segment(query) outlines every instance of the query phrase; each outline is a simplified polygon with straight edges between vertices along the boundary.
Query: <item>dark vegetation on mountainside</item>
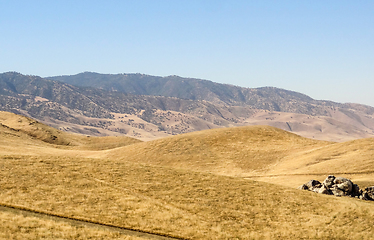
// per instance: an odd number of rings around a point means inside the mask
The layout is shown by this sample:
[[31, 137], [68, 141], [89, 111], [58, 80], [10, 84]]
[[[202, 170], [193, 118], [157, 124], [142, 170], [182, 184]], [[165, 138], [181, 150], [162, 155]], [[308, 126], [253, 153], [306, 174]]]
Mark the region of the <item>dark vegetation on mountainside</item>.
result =
[[[22, 114], [39, 120], [50, 125], [68, 131], [97, 135], [125, 134], [137, 137], [149, 133], [149, 139], [160, 133], [171, 135], [212, 128], [258, 124], [266, 124], [282, 128], [296, 133], [303, 132], [309, 132], [313, 134], [335, 128], [339, 130], [337, 135], [350, 135], [356, 138], [369, 136], [373, 134], [374, 124], [373, 118], [374, 108], [368, 106], [356, 104], [342, 104], [329, 101], [319, 101], [299, 93], [272, 87], [258, 88], [254, 89], [216, 83], [205, 80], [182, 78], [177, 76], [161, 77], [150, 76], [141, 74], [101, 74], [88, 72], [70, 76], [51, 77], [47, 79], [36, 76], [23, 75], [15, 72], [0, 73], [0, 110]], [[292, 113], [301, 115], [303, 120], [297, 120], [290, 115], [287, 120], [274, 118], [274, 113]], [[306, 123], [306, 119], [318, 119], [319, 122]], [[59, 127], [67, 123], [74, 127]]]
[[102, 74], [87, 72], [75, 75], [50, 77], [49, 79], [56, 80], [77, 86], [100, 88], [109, 91], [115, 91], [139, 95], [146, 95], [172, 97], [183, 99], [208, 101], [214, 103], [223, 103], [232, 106], [250, 106], [257, 109], [261, 109], [273, 111], [300, 113], [315, 115], [326, 115], [328, 114], [324, 107], [327, 106], [340, 107], [343, 105], [327, 101], [317, 101], [303, 94], [273, 87], [251, 88], [246, 88], [225, 84], [220, 84], [205, 80], [188, 78], [184, 78], [177, 76], [160, 77], [141, 74]]

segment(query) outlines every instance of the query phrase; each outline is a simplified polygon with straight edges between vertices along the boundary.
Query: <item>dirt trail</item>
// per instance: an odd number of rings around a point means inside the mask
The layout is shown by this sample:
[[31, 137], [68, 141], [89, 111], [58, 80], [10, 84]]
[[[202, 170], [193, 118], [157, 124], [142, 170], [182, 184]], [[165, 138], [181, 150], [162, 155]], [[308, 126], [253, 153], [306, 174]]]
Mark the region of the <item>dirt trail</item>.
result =
[[104, 230], [114, 232], [118, 232], [128, 236], [134, 236], [149, 239], [164, 240], [183, 239], [185, 238], [173, 237], [155, 233], [145, 232], [140, 230], [136, 230], [118, 226], [81, 219], [72, 218], [58, 215], [56, 214], [43, 212], [36, 210], [30, 209], [20, 206], [15, 206], [7, 204], [0, 203], [0, 211], [13, 213], [25, 216], [26, 217], [34, 217], [56, 221], [65, 222], [70, 224], [74, 226], [82, 226]]

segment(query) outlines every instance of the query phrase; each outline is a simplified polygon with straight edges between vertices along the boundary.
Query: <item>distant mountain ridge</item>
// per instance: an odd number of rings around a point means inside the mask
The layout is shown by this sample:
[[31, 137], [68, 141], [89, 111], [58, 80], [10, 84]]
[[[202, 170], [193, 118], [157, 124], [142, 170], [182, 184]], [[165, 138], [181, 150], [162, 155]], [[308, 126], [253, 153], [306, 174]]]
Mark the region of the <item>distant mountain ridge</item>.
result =
[[[86, 72], [73, 75], [48, 77], [48, 79], [59, 81], [76, 86], [98, 88], [109, 91], [115, 91], [137, 95], [144, 95], [174, 97], [183, 99], [208, 101], [214, 103], [223, 103], [232, 106], [250, 106], [254, 108], [272, 111], [289, 112], [313, 115], [319, 115], [328, 116], [328, 113], [320, 107], [341, 107], [354, 108], [352, 104], [343, 104], [330, 101], [316, 100], [304, 94], [288, 90], [272, 87], [247, 88], [226, 84], [221, 84], [206, 80], [191, 78], [185, 78], [177, 76], [169, 76], [165, 77], [153, 76], [138, 73], [134, 74], [103, 74], [91, 72]], [[371, 114], [374, 113], [374, 107], [357, 104]]]
[[245, 88], [224, 84], [220, 84], [205, 80], [181, 78], [177, 76], [159, 77], [140, 74], [101, 74], [88, 72], [70, 76], [63, 76], [44, 78], [33, 76], [24, 75], [14, 72], [0, 73], [0, 110], [23, 114], [65, 131], [76, 132], [91, 135], [126, 135], [143, 139], [150, 139], [212, 128], [263, 124], [278, 127], [304, 136], [337, 141], [374, 136], [374, 107], [357, 104], [344, 104], [327, 101], [315, 100], [303, 94], [287, 90], [272, 87], [254, 88]]
[[[139, 95], [146, 95], [172, 97], [193, 100], [202, 100], [214, 103], [221, 103], [228, 104], [232, 106], [251, 106], [255, 108], [273, 111], [284, 111], [310, 114], [316, 101], [308, 96], [303, 94], [287, 90], [272, 87], [252, 88], [246, 88], [225, 84], [221, 84], [206, 80], [188, 78], [184, 78], [177, 76], [160, 77], [141, 74], [103, 74], [88, 72], [75, 75], [65, 76], [48, 77], [48, 79], [59, 81], [76, 86], [100, 88], [109, 91], [115, 91]], [[298, 103], [303, 102], [307, 109], [303, 109], [299, 106], [294, 106], [296, 101]], [[322, 114], [318, 111], [315, 113]]]

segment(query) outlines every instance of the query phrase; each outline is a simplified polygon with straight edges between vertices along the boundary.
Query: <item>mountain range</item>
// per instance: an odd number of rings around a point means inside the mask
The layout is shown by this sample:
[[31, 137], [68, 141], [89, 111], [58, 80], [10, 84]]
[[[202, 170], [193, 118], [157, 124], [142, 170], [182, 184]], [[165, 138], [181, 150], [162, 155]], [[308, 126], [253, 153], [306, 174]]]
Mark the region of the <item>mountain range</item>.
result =
[[64, 131], [96, 136], [125, 135], [147, 140], [212, 128], [252, 125], [270, 125], [310, 138], [333, 141], [343, 141], [374, 136], [374, 108], [366, 105], [317, 100], [301, 93], [272, 87], [247, 88], [198, 79], [184, 78], [176, 76], [160, 77], [141, 74], [103, 74], [87, 72], [69, 76], [42, 77], [26, 75], [15, 72], [0, 73], [0, 110], [13, 112], [27, 116]]

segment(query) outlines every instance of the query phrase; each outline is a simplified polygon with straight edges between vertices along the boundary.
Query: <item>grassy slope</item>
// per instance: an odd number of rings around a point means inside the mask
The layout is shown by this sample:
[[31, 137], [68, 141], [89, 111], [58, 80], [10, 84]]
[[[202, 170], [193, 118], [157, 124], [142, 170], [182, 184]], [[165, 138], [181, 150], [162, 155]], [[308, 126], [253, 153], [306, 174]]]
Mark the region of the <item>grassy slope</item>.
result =
[[368, 138], [340, 143], [336, 143], [299, 153], [292, 154], [286, 157], [269, 171], [261, 177], [256, 178], [252, 177], [254, 179], [296, 187], [312, 179], [323, 181], [327, 175], [343, 176], [351, 179], [362, 188], [369, 186], [374, 186], [374, 138]]
[[374, 185], [374, 170], [374, 138], [363, 139], [339, 143], [311, 140], [276, 128], [265, 126], [251, 126], [226, 129], [216, 129], [180, 135], [174, 137], [161, 139], [150, 142], [146, 142], [111, 150], [106, 152], [107, 156], [113, 158], [119, 158], [128, 161], [186, 169], [202, 172], [207, 172], [229, 176], [249, 177], [292, 187], [296, 187], [314, 177], [321, 181], [329, 174], [341, 175], [367, 183], [363, 185]]
[[42, 140], [41, 141], [62, 147], [70, 147], [67, 149], [94, 150], [100, 150], [114, 148], [128, 145], [142, 141], [128, 137], [88, 137], [76, 134], [72, 134], [60, 131], [29, 118], [11, 113], [0, 111], [0, 125], [3, 129], [7, 128], [8, 132], [14, 129], [13, 133], [23, 138], [36, 140], [34, 144], [39, 144], [37, 140]]
[[147, 239], [143, 238], [130, 236], [126, 236], [117, 232], [111, 232], [101, 229], [94, 228], [81, 225], [77, 226], [64, 222], [57, 222], [53, 220], [45, 219], [41, 219], [40, 217], [26, 216], [6, 211], [8, 212], [0, 212], [0, 239], [8, 240], [11, 239], [17, 239], [21, 240], [26, 239], [77, 239], [111, 239], [134, 240]]
[[[282, 166], [297, 172], [303, 170], [307, 174], [313, 174], [313, 165], [309, 164], [311, 160], [333, 158], [317, 163], [342, 161], [355, 154], [367, 157], [366, 165], [357, 163], [356, 172], [370, 166], [371, 147], [365, 147], [371, 144], [371, 139], [345, 143], [342, 147], [338, 144], [309, 140], [269, 127], [219, 129], [169, 138], [146, 143], [138, 143], [112, 150], [98, 151], [83, 150], [85, 146], [63, 148], [43, 142], [25, 133], [2, 127], [0, 143], [0, 202], [23, 206], [28, 208], [128, 227], [189, 238], [206, 239], [220, 239], [235, 238], [242, 239], [307, 238], [336, 239], [370, 239], [369, 233], [374, 230], [374, 217], [373, 203], [347, 198], [337, 198], [300, 191], [287, 187], [235, 177], [251, 173], [255, 175], [273, 173]], [[22, 218], [0, 230], [2, 234], [21, 230], [11, 227], [30, 219]], [[24, 238], [33, 238], [38, 232], [33, 227]], [[292, 169], [291, 165], [301, 162], [300, 170]], [[57, 223], [47, 223], [58, 233]], [[299, 156], [299, 159], [291, 160], [291, 156]], [[339, 155], [335, 151], [347, 151]], [[99, 143], [92, 140], [92, 146]], [[22, 153], [15, 149], [23, 149]], [[230, 175], [224, 176], [215, 173]]]
[[121, 161], [91, 159], [55, 158], [34, 157], [26, 159], [2, 159], [3, 165], [1, 176], [2, 181], [0, 199], [6, 203], [59, 214], [65, 216], [70, 216], [128, 227], [190, 238], [211, 239], [223, 239], [235, 237], [243, 239], [265, 237], [300, 238], [305, 237], [342, 238], [350, 232], [352, 237], [364, 237], [368, 230], [373, 229], [373, 204], [353, 199], [324, 196], [275, 185], [236, 178], [178, 170], [168, 168], [126, 163]]
[[249, 173], [264, 172], [290, 154], [325, 146], [331, 143], [303, 138], [299, 136], [276, 128], [265, 126], [252, 126], [248, 127], [227, 128], [207, 130], [203, 131], [190, 133], [129, 146], [107, 152], [107, 156], [111, 158], [120, 158], [127, 161], [140, 162], [157, 165], [188, 169], [196, 171], [209, 172], [225, 175], [234, 176], [245, 176]]

